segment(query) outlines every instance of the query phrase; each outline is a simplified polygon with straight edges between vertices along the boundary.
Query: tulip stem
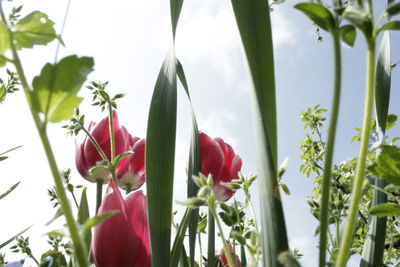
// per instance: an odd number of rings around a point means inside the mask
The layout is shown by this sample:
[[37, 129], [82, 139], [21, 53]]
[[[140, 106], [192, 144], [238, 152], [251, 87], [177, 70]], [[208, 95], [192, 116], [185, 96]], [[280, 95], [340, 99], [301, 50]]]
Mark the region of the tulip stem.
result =
[[96, 188], [96, 216], [98, 213], [98, 211], [102, 202], [102, 198], [103, 184], [103, 179], [97, 179], [96, 182], [97, 187]]
[[199, 262], [200, 264], [198, 265], [203, 266], [203, 261], [202, 263], [203, 259], [202, 260], [203, 256], [202, 247], [201, 236], [201, 232], [198, 232], [198, 236], [199, 250], [200, 255]]
[[[233, 261], [231, 253], [227, 242], [224, 236], [224, 235], [221, 223], [216, 213], [215, 201], [214, 199], [210, 199], [208, 202], [209, 208], [209, 213], [210, 215], [210, 210], [217, 225], [223, 244], [224, 248], [224, 251], [228, 262], [228, 266], [231, 267], [236, 267], [236, 265]], [[208, 250], [209, 255], [210, 254], [210, 250]]]
[[[42, 123], [38, 113], [32, 106], [28, 100], [29, 108], [43, 145], [53, 177], [56, 189], [56, 192], [59, 198], [60, 202], [70, 233], [76, 257], [80, 267], [87, 267], [88, 265], [87, 254], [85, 246], [81, 239], [71, 208], [69, 204], [62, 179], [47, 135], [45, 128], [42, 127]], [[24, 92], [27, 100], [30, 98], [30, 93], [31, 91], [28, 83], [14, 43], [13, 33], [8, 24], [3, 10], [2, 1], [0, 1], [0, 15], [2, 20], [10, 35], [10, 47], [13, 58], [13, 63], [15, 67]]]
[[207, 266], [210, 267], [215, 267], [215, 258], [214, 260], [215, 252], [215, 220], [211, 209], [209, 206], [208, 213], [208, 247]]

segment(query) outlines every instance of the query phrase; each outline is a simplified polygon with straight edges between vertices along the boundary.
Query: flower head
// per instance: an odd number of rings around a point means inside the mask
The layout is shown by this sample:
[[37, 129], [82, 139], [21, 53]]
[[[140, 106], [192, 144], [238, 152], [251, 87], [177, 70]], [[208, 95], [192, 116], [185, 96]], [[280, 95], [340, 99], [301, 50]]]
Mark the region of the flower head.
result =
[[119, 183], [121, 187], [126, 188], [133, 190], [137, 189], [142, 186], [146, 179], [145, 174], [145, 139], [141, 139], [138, 137], [130, 137], [130, 144], [131, 148], [129, 150], [134, 152], [123, 160], [117, 170], [117, 176], [119, 179]]
[[[231, 254], [231, 256], [236, 265], [235, 267], [241, 267], [241, 262], [239, 258], [235, 253], [235, 251], [232, 245], [229, 244], [229, 250]], [[225, 253], [224, 248], [222, 248], [219, 253], [219, 258], [223, 266], [228, 266], [228, 262], [227, 257]]]
[[[99, 178], [107, 182], [111, 175], [107, 169], [101, 169], [92, 174], [88, 171], [93, 167], [96, 166], [96, 163], [103, 160], [100, 154], [87, 136], [81, 144], [77, 144], [75, 160], [77, 169], [82, 176], [89, 181], [94, 182]], [[91, 122], [88, 129], [90, 133], [97, 142], [109, 160], [111, 159], [111, 150], [109, 124], [108, 117], [106, 117], [98, 123]], [[127, 151], [130, 146], [130, 135], [125, 128], [119, 124], [117, 113], [114, 111], [112, 116], [114, 128], [115, 146], [115, 154], [118, 155]]]
[[110, 180], [105, 196], [99, 210], [99, 215], [108, 211], [115, 210], [120, 211], [104, 221], [94, 228], [92, 244], [92, 249], [93, 257], [97, 267], [125, 266], [128, 267], [147, 267], [151, 266], [150, 259], [150, 252], [146, 202], [146, 198], [141, 191], [132, 192], [123, 198], [118, 187], [113, 180]]
[[200, 140], [201, 166], [201, 173], [206, 176], [212, 174], [214, 185], [213, 184], [213, 190], [217, 200], [224, 201], [229, 200], [236, 191], [229, 189], [221, 183], [225, 182], [226, 183], [238, 178], [238, 172], [241, 170], [242, 162], [241, 158], [236, 154], [230, 145], [226, 143], [220, 138], [213, 139], [201, 131], [199, 134]]

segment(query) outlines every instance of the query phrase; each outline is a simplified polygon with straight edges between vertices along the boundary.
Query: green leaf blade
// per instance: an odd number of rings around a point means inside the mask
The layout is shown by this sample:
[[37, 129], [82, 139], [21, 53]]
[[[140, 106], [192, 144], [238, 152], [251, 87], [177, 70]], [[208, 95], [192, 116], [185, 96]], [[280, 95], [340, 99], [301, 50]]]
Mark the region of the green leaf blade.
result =
[[149, 112], [146, 142], [146, 183], [148, 196], [147, 200], [151, 249], [152, 266], [156, 267], [161, 266], [169, 266], [170, 258], [170, 247], [172, 215], [172, 206], [174, 171], [176, 129], [177, 95], [176, 66], [176, 60], [173, 46], [166, 57], [159, 73], [153, 94]]
[[262, 229], [261, 235], [263, 247], [263, 256], [264, 266], [281, 266], [277, 260], [279, 255], [289, 250], [284, 214], [277, 181], [278, 168], [277, 165], [277, 133], [276, 110], [274, 64], [271, 24], [268, 4], [263, 0], [250, 1], [236, 0], [231, 0], [232, 5], [247, 59], [253, 84], [253, 102], [255, 114], [258, 160], [259, 171], [258, 172], [261, 211]]
[[19, 182], [18, 182], [12, 186], [4, 193], [0, 195], [0, 200], [4, 198], [17, 188], [17, 186], [21, 183]]
[[400, 215], [400, 206], [396, 204], [390, 203], [385, 203], [383, 204], [382, 204], [372, 207], [369, 211], [370, 214], [375, 216], [382, 217], [392, 216], [396, 216]]
[[64, 58], [56, 64], [46, 64], [43, 68], [39, 76], [36, 76], [33, 81], [33, 89], [30, 100], [35, 110], [44, 114], [50, 122], [59, 122], [67, 119], [71, 117], [75, 108], [84, 100], [76, 95], [89, 74], [93, 69], [94, 63], [93, 59], [88, 57], [77, 57], [75, 54]]
[[323, 29], [327, 31], [331, 30], [330, 29], [335, 27], [335, 20], [333, 16], [329, 10], [322, 5], [320, 4], [308, 2], [303, 2], [305, 3], [299, 3], [294, 6], [297, 9], [301, 11], [307, 16], [318, 26]]
[[352, 25], [345, 25], [340, 28], [340, 36], [344, 43], [345, 43], [351, 47], [354, 47], [354, 45], [356, 38], [356, 30], [354, 26]]

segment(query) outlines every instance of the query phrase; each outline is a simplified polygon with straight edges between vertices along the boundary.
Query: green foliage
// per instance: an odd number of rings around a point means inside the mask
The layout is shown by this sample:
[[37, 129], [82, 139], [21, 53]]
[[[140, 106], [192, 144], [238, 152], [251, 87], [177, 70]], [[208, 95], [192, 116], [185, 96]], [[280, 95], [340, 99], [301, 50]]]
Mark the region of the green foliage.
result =
[[345, 10], [342, 16], [349, 21], [363, 32], [367, 39], [371, 37], [372, 36], [373, 26], [372, 19], [369, 13], [368, 13], [363, 9], [359, 7], [353, 6], [348, 6]]
[[375, 216], [382, 217], [392, 216], [396, 216], [400, 215], [400, 207], [398, 204], [390, 203], [385, 203], [383, 204], [382, 204], [372, 207], [369, 211], [370, 214]]
[[390, 183], [400, 186], [400, 149], [396, 146], [384, 145], [380, 147], [381, 151], [378, 156], [376, 161], [367, 169], [375, 176], [384, 179]]
[[15, 24], [15, 29], [13, 33], [14, 40], [16, 41], [16, 49], [28, 48], [32, 48], [36, 45], [46, 45], [58, 37], [53, 27], [54, 23], [53, 21], [49, 19], [47, 15], [39, 11], [34, 11], [26, 16], [20, 20]]
[[309, 2], [305, 2], [297, 4], [293, 7], [301, 11], [311, 19], [316, 25], [325, 30], [328, 31], [335, 27], [336, 22], [333, 16], [329, 10], [321, 4]]
[[400, 21], [390, 21], [386, 23], [377, 31], [395, 30], [400, 30]]
[[48, 121], [53, 122], [59, 122], [67, 119], [71, 117], [75, 108], [79, 105], [83, 98], [76, 96], [79, 90], [86, 79], [87, 75], [93, 70], [94, 63], [92, 58], [86, 57], [78, 57], [74, 55], [63, 58], [60, 62], [53, 64], [48, 63], [44, 66], [39, 76], [36, 76], [33, 81], [33, 90], [30, 94], [30, 101], [33, 108], [37, 111], [44, 114]]
[[6, 94], [11, 94], [19, 90], [18, 85], [19, 87], [19, 82], [18, 77], [16, 73], [8, 69], [6, 69], [6, 72], [8, 76], [7, 81], [8, 82], [4, 82], [0, 77], [0, 103], [1, 103], [5, 100], [6, 96]]
[[18, 182], [12, 186], [4, 193], [0, 195], [0, 200], [7, 196], [8, 195], [15, 189], [16, 189], [16, 187], [21, 183], [19, 182]]
[[341, 27], [340, 28], [340, 36], [343, 42], [352, 47], [353, 47], [356, 39], [356, 31], [354, 26], [350, 24], [348, 24]]

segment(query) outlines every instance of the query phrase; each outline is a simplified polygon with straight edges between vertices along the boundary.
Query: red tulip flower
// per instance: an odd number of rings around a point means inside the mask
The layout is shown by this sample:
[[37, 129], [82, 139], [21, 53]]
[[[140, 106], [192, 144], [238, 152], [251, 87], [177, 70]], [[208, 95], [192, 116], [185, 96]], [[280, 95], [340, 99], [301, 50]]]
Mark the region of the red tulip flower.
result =
[[[105, 169], [101, 169], [92, 174], [88, 171], [97, 164], [96, 163], [103, 160], [99, 153], [87, 136], [86, 136], [83, 142], [77, 146], [75, 160], [77, 169], [82, 176], [89, 181], [94, 182], [98, 179], [102, 179], [106, 182], [111, 176], [110, 172]], [[88, 130], [97, 142], [109, 160], [111, 160], [111, 148], [108, 116], [106, 117], [98, 123], [91, 122], [89, 126]], [[129, 150], [131, 137], [127, 131], [126, 128], [120, 125], [118, 120], [117, 113], [114, 111], [112, 116], [114, 129], [115, 145], [115, 154], [118, 155]]]
[[142, 186], [146, 179], [145, 174], [145, 139], [141, 139], [138, 137], [132, 137], [130, 141], [131, 148], [129, 149], [134, 153], [124, 159], [121, 164], [117, 169], [117, 177], [119, 178], [119, 182], [120, 186], [133, 190], [137, 189]]
[[[229, 250], [231, 254], [231, 256], [233, 260], [236, 264], [236, 266], [234, 267], [241, 267], [241, 262], [239, 258], [235, 253], [235, 251], [231, 244], [230, 246], [229, 244]], [[224, 266], [228, 266], [228, 261], [223, 247], [220, 251], [219, 256], [220, 260], [223, 265]]]
[[115, 267], [119, 266], [130, 267], [150, 267], [150, 251], [148, 227], [146, 199], [142, 191], [136, 191], [132, 192], [123, 198], [119, 189], [111, 178], [105, 196], [99, 209], [99, 214], [114, 210], [118, 210], [119, 212], [102, 222], [94, 228], [92, 247], [93, 258], [97, 267]]
[[241, 169], [242, 163], [241, 157], [237, 156], [230, 145], [226, 143], [220, 138], [213, 139], [201, 132], [199, 133], [200, 141], [201, 165], [201, 173], [206, 176], [212, 174], [214, 184], [213, 189], [216, 199], [224, 202], [230, 199], [236, 191], [232, 190], [221, 184], [222, 182], [226, 183], [238, 178], [238, 173]]

